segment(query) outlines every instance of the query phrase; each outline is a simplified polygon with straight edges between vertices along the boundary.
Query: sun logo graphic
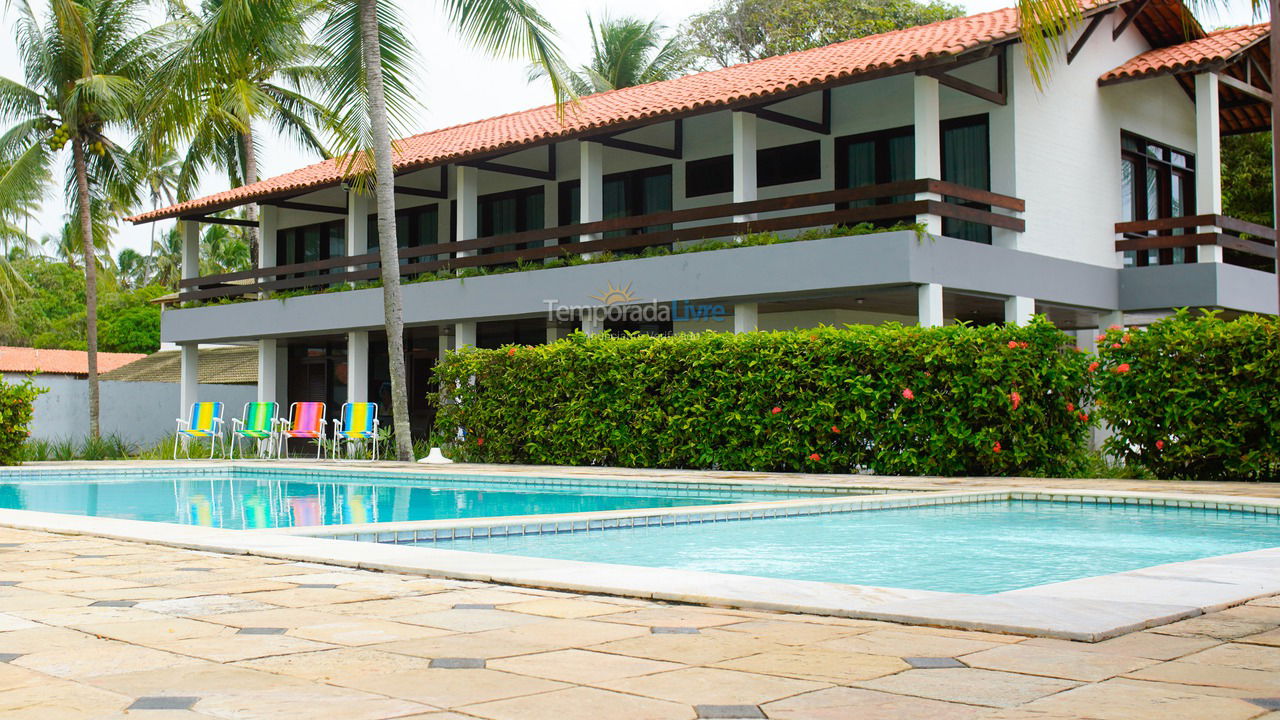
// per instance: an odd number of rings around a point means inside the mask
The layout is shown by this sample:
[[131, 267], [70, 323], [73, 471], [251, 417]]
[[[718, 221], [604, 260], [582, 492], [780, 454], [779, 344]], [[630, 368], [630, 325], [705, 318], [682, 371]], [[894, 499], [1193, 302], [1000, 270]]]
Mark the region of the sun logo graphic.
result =
[[606, 290], [599, 295], [593, 295], [592, 298], [599, 301], [607, 306], [616, 304], [633, 302], [636, 298], [633, 292], [631, 282], [621, 288], [615, 287], [611, 281], [607, 285]]

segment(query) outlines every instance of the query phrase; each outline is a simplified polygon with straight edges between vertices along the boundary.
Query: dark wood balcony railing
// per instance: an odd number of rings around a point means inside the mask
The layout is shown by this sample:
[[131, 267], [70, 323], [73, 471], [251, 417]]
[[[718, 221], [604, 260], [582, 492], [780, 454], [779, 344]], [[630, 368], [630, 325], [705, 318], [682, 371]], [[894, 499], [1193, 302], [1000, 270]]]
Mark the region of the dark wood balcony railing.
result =
[[[1022, 233], [1024, 220], [972, 205], [1023, 212], [1026, 204], [1020, 199], [936, 180], [923, 179], [670, 211], [400, 249], [401, 276], [451, 269], [504, 265], [587, 253], [638, 251], [675, 242], [731, 237], [756, 232], [769, 232], [873, 222], [893, 222], [928, 214]], [[372, 253], [181, 280], [179, 300], [191, 301], [365, 281], [379, 277], [379, 254]], [[734, 216], [806, 209], [810, 212], [736, 222]], [[721, 219], [712, 224], [645, 232], [646, 228]], [[576, 242], [577, 236], [621, 232], [632, 234]], [[897, 197], [930, 193], [945, 199], [893, 201]], [[573, 242], [560, 244], [562, 238], [575, 238]], [[483, 255], [480, 251], [503, 248]]]
[[[1187, 262], [1194, 262], [1198, 246], [1219, 246], [1224, 248], [1224, 262], [1273, 272], [1276, 255], [1274, 228], [1221, 215], [1208, 214], [1201, 215], [1116, 223], [1115, 232], [1125, 236], [1115, 242], [1116, 251], [1141, 251], [1183, 248], [1188, 255]], [[1213, 228], [1213, 231], [1200, 232], [1200, 228]]]

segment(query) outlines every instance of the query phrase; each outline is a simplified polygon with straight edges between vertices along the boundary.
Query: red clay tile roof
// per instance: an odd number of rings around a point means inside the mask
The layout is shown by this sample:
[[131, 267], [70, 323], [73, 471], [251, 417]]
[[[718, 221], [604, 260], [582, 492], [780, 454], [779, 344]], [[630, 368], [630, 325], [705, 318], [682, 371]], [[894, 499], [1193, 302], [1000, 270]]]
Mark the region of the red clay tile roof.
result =
[[1179, 44], [1151, 50], [1136, 56], [1122, 65], [1103, 74], [1098, 81], [1103, 84], [1108, 84], [1161, 74], [1168, 74], [1230, 59], [1266, 38], [1270, 30], [1270, 22], [1254, 25], [1231, 28], [1212, 32], [1202, 38]]
[[[1018, 16], [1014, 8], [1008, 8], [841, 42], [835, 44], [664, 81], [582, 97], [575, 106], [567, 106], [562, 116], [550, 105], [411, 136], [398, 142], [395, 169], [404, 170], [439, 165], [550, 139], [564, 139], [613, 126], [765, 98], [805, 87], [822, 85], [878, 71], [897, 70], [941, 56], [955, 55], [1019, 36]], [[302, 192], [336, 184], [342, 179], [339, 160], [327, 160], [266, 180], [128, 218], [136, 224], [189, 214], [215, 212], [263, 198]], [[1119, 0], [1079, 0], [1084, 12], [1115, 4]]]
[[[40, 349], [20, 347], [0, 346], [0, 373], [39, 373], [88, 376], [87, 353], [83, 351]], [[99, 373], [105, 373], [148, 356], [144, 354], [99, 352], [97, 356]]]

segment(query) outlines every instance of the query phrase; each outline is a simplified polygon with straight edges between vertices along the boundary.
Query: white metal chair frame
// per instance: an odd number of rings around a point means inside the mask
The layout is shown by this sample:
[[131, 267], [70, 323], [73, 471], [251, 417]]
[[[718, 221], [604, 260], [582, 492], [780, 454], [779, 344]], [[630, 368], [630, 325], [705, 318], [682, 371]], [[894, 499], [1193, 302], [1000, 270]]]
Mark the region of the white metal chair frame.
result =
[[[372, 435], [366, 439], [343, 437], [342, 418], [346, 417], [346, 408], [354, 403], [344, 403], [339, 413], [339, 417], [332, 420], [333, 428], [333, 441], [336, 446], [345, 442], [347, 449], [346, 455], [349, 459], [354, 447], [362, 446], [367, 440], [371, 445], [372, 457], [375, 461], [379, 459], [379, 446], [378, 437], [380, 422], [377, 417], [377, 403], [369, 403], [373, 408]], [[333, 452], [337, 453], [337, 446]]]
[[[268, 438], [251, 438], [258, 443], [258, 458], [269, 457], [277, 443], [279, 415], [279, 404], [271, 400], [270, 404], [275, 407], [275, 413], [272, 419]], [[244, 435], [244, 419], [247, 415], [248, 408], [253, 402], [245, 403], [240, 418], [232, 418], [232, 425], [230, 447], [230, 457], [234, 460], [241, 439]], [[243, 451], [240, 456], [243, 460]]]
[[[287, 417], [277, 418], [279, 428], [276, 432], [277, 440], [277, 459], [286, 459], [287, 441], [295, 436], [290, 434], [295, 431], [290, 429], [295, 407], [304, 403], [294, 402], [290, 404]], [[323, 459], [323, 454], [326, 450], [327, 438], [326, 434], [327, 428], [327, 405], [321, 402], [321, 410], [318, 434], [316, 437], [298, 437], [297, 439], [315, 440], [317, 447], [316, 460]]]
[[[192, 404], [188, 411], [188, 419], [176, 418], [177, 428], [175, 432], [173, 459], [177, 461], [179, 444], [183, 446], [186, 452], [187, 459], [191, 459], [190, 448], [191, 441], [201, 439], [184, 434], [184, 430], [189, 431], [194, 411], [199, 402]], [[219, 443], [222, 443], [223, 455], [227, 453], [226, 440], [223, 435], [223, 428], [224, 424], [221, 413], [225, 410], [225, 405], [219, 407], [219, 414], [212, 419], [212, 428], [209, 435], [210, 445], [209, 459], [213, 459]]]

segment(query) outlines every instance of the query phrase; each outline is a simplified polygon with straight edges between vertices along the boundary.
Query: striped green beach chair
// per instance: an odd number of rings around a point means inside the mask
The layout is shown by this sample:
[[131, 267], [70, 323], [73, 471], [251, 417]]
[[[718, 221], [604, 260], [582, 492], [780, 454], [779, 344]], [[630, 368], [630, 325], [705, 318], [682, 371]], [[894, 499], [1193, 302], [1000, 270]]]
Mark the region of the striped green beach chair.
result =
[[219, 442], [223, 443], [225, 453], [225, 441], [223, 437], [223, 404], [219, 402], [197, 402], [192, 404], [189, 419], [177, 418], [178, 427], [175, 435], [174, 460], [178, 458], [178, 449], [180, 442], [186, 447], [188, 459], [190, 456], [190, 442], [208, 438], [210, 442], [210, 459], [212, 459]]
[[263, 451], [271, 447], [275, 438], [278, 407], [277, 402], [250, 402], [245, 404], [242, 418], [233, 418], [231, 455], [234, 460], [241, 438], [257, 442], [260, 457], [268, 453]]
[[368, 442], [371, 446], [371, 455], [374, 460], [378, 460], [378, 407], [375, 402], [344, 403], [341, 410], [341, 419], [333, 419], [335, 443], [345, 441], [348, 446], [348, 456], [354, 448]]

